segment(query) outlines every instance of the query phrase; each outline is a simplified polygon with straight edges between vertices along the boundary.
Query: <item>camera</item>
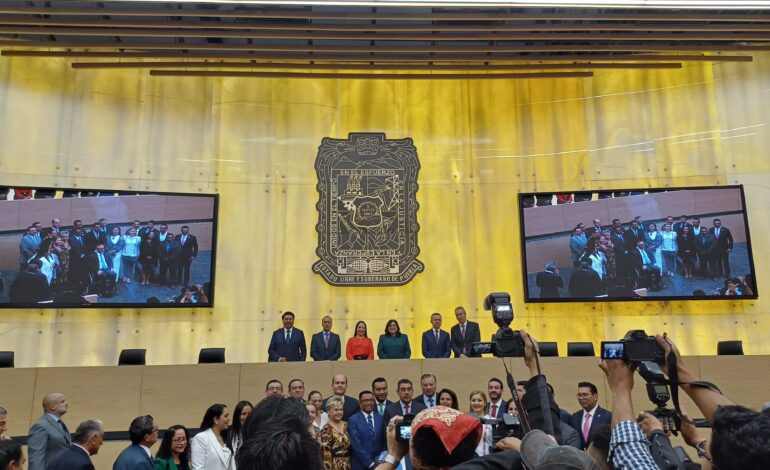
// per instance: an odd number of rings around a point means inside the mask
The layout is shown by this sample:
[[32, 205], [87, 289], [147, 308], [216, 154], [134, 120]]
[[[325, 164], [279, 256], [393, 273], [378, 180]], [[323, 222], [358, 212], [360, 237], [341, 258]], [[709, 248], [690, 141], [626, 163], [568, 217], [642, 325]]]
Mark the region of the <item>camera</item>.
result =
[[656, 409], [646, 411], [658, 419], [662, 424], [665, 430], [669, 431], [676, 435], [681, 427], [681, 415], [675, 410], [666, 408], [666, 404], [671, 398], [670, 392], [663, 372], [658, 364], [648, 361], [642, 361], [638, 370], [640, 374], [645, 380], [648, 397], [652, 403], [656, 405]]
[[411, 437], [412, 425], [412, 421], [415, 415], [405, 415], [402, 421], [396, 423], [395, 431], [396, 441], [408, 442]]
[[648, 336], [644, 330], [630, 330], [621, 341], [603, 341], [601, 345], [602, 354], [601, 355], [602, 359], [622, 359], [628, 363], [639, 363], [647, 361], [654, 362], [662, 362], [665, 358], [665, 352], [653, 336]]
[[484, 301], [484, 309], [492, 312], [492, 316], [494, 321], [499, 327], [498, 331], [494, 334], [490, 343], [474, 343], [471, 352], [474, 354], [484, 354], [491, 353], [498, 357], [524, 357], [524, 343], [519, 332], [510, 328], [510, 325], [514, 318], [513, 310], [509, 293], [498, 292], [489, 294]]
[[518, 416], [506, 413], [499, 418], [491, 418], [479, 417], [476, 413], [471, 413], [471, 415], [478, 418], [479, 422], [483, 425], [489, 425], [493, 426], [492, 443], [490, 447], [490, 451], [494, 451], [494, 448], [498, 441], [507, 437], [512, 437], [520, 427], [520, 421]]

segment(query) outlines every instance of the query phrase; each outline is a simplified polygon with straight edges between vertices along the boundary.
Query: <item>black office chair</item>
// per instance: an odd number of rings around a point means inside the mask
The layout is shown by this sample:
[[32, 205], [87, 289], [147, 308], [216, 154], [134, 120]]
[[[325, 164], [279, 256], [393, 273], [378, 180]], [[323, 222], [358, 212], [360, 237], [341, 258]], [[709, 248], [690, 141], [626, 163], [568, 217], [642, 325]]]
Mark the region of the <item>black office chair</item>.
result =
[[744, 355], [742, 344], [742, 341], [738, 340], [731, 340], [729, 341], [719, 341], [717, 347], [717, 355]]
[[146, 349], [123, 349], [120, 354], [118, 364], [119, 366], [132, 365], [146, 365], [146, 361], [145, 359], [146, 353]]
[[593, 343], [589, 342], [568, 342], [568, 356], [595, 356], [595, 353]]
[[210, 363], [225, 363], [225, 348], [203, 348], [200, 350], [198, 362], [199, 364]]
[[557, 342], [540, 342], [538, 343], [540, 355], [542, 357], [558, 357], [559, 355], [558, 350], [558, 346]]
[[12, 351], [0, 351], [0, 368], [14, 368], [14, 359], [15, 353]]

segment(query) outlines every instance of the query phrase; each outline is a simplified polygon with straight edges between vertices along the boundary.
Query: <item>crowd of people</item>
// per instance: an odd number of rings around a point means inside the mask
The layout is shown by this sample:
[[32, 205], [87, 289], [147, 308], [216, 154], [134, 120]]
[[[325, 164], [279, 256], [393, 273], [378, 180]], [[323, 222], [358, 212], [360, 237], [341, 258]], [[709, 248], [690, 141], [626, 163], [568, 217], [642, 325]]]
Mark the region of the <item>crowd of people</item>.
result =
[[[603, 295], [621, 295], [642, 286], [654, 292], [665, 288], [664, 278], [680, 276], [684, 279], [724, 279], [724, 283], [715, 294], [722, 295], [753, 295], [753, 276], [731, 277], [730, 256], [734, 243], [731, 231], [723, 226], [719, 218], [713, 218], [711, 227], [702, 226], [699, 218], [682, 215], [676, 223], [671, 215], [666, 217], [659, 228], [657, 222], [645, 222], [638, 216], [625, 225], [618, 219], [612, 219], [612, 226], [603, 226], [600, 219], [593, 219], [592, 226], [587, 228], [581, 223], [574, 227], [570, 236], [569, 245], [573, 270], [567, 286], [570, 296], [588, 298]], [[560, 289], [566, 286], [555, 262], [549, 262], [536, 277], [536, 284], [540, 289], [540, 298], [556, 298], [561, 296]]]
[[[472, 357], [480, 357], [480, 354], [472, 352], [473, 342], [481, 342], [479, 325], [475, 322], [468, 321], [465, 309], [460, 306], [455, 309], [456, 324], [448, 332], [442, 329], [443, 318], [439, 312], [430, 315], [431, 328], [423, 333], [421, 339], [422, 356], [427, 358]], [[304, 332], [294, 326], [295, 316], [293, 312], [287, 311], [281, 316], [283, 327], [273, 332], [268, 348], [268, 362], [306, 361], [308, 352]], [[378, 359], [410, 359], [412, 354], [408, 336], [401, 331], [397, 320], [391, 319], [386, 322], [384, 333], [379, 336], [376, 348]], [[312, 335], [310, 343], [310, 355], [313, 360], [339, 360], [342, 356], [340, 335], [332, 331], [333, 321], [331, 317], [325, 315], [321, 322], [322, 330]], [[348, 339], [345, 349], [346, 360], [373, 360], [375, 355], [375, 346], [368, 334], [367, 325], [363, 320], [356, 323], [354, 336]]]
[[19, 273], [10, 286], [10, 301], [16, 303], [31, 303], [92, 294], [108, 297], [115, 295], [118, 285], [137, 281], [142, 285], [165, 285], [172, 289], [183, 286], [175, 301], [183, 303], [208, 303], [208, 296], [203, 285], [190, 285], [192, 263], [198, 255], [197, 238], [191, 234], [189, 226], [183, 224], [178, 235], [169, 232], [167, 224], [151, 220], [145, 223], [135, 219], [125, 230], [118, 224], [110, 225], [105, 218], [100, 218], [87, 229], [81, 220], [75, 220], [70, 227], [63, 227], [59, 218], [52, 218], [50, 227], [45, 227], [39, 222], [32, 223], [26, 230], [19, 243]]
[[[486, 389], [470, 392], [468, 410], [459, 409], [457, 395], [449, 388], [439, 389], [435, 374], [423, 374], [419, 379], [421, 394], [415, 397], [412, 379], [400, 378], [392, 402], [386, 378], [374, 377], [371, 387], [349, 396], [347, 376], [338, 373], [331, 380], [331, 391], [325, 399], [319, 390], [306, 391], [302, 378], [289, 381], [287, 394], [280, 380], [269, 380], [259, 402], [239, 401], [231, 412], [226, 404], [212, 404], [204, 413], [198, 430], [175, 424], [160, 434], [160, 425], [149, 415], [136, 417], [128, 427], [131, 444], [120, 453], [112, 470], [248, 470], [257, 469], [286, 470], [441, 469], [597, 469], [669, 470], [697, 468], [742, 469], [764, 468], [770, 460], [770, 414], [736, 405], [711, 383], [699, 382], [669, 337], [658, 335], [654, 339], [666, 355], [660, 367], [667, 373], [670, 365], [677, 371], [679, 388], [689, 396], [712, 426], [710, 437], [701, 434], [687, 415], [682, 413], [680, 433], [701, 459], [697, 462], [671, 446], [671, 426], [647, 412], [635, 414], [630, 394], [634, 384], [634, 366], [619, 359], [606, 359], [600, 364], [612, 394], [612, 411], [600, 407], [597, 386], [586, 381], [576, 384], [577, 411], [571, 414], [558, 405], [537, 361], [537, 343], [523, 329], [524, 359], [530, 375], [508, 394], [501, 379], [489, 378]], [[70, 405], [62, 393], [50, 393], [43, 398], [43, 414], [30, 428], [28, 442], [29, 470], [76, 470], [93, 468], [89, 457], [97, 453], [104, 440], [104, 426], [99, 419], [87, 419], [71, 435], [63, 419]], [[5, 432], [11, 411], [0, 406], [0, 470], [23, 468], [26, 459], [19, 442], [9, 439]], [[406, 417], [411, 418], [410, 438], [396, 438], [396, 427]], [[517, 417], [520, 424], [505, 427], [506, 434], [496, 434], [507, 415]], [[153, 456], [153, 446], [162, 439]]]

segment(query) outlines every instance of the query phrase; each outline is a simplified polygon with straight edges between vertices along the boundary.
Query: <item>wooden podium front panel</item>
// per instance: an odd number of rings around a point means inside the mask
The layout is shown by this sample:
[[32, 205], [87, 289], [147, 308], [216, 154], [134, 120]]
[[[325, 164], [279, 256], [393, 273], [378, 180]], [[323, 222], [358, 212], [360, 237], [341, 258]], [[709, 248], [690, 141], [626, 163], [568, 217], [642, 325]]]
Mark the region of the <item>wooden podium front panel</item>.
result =
[[32, 418], [37, 419], [42, 413], [42, 399], [37, 402], [33, 394], [38, 369], [0, 369], [0, 405], [8, 410], [7, 423], [9, 436], [27, 435]]

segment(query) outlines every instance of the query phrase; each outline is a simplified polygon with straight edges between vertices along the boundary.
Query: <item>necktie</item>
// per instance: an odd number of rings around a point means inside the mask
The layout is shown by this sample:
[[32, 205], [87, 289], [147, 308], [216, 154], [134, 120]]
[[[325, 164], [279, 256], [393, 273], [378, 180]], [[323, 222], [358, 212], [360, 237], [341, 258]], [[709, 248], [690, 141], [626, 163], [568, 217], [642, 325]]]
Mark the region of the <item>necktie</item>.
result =
[[[463, 339], [464, 341], [465, 339], [465, 331], [466, 325], [464, 324], [462, 325], [461, 326], [461, 335]], [[462, 352], [463, 354], [467, 354], [467, 348], [464, 342], [463, 343], [463, 348]]]
[[102, 253], [98, 253], [100, 266], [100, 270], [103, 270], [107, 268], [106, 263], [104, 257]]
[[716, 230], [715, 228], [715, 237], [718, 238], [719, 236], [719, 232], [721, 231], [717, 228]]
[[491, 410], [490, 415], [493, 417], [497, 417], [497, 405], [493, 404], [492, 406], [491, 404]]
[[291, 338], [291, 332], [290, 330], [286, 330], [285, 339], [286, 343], [290, 343], [289, 342]]
[[439, 333], [437, 329], [435, 332], [435, 341], [438, 346], [439, 343]]
[[373, 416], [372, 414], [369, 414], [367, 419], [369, 428], [370, 437], [373, 442], [375, 438], [375, 430]]
[[65, 424], [60, 420], [58, 420], [58, 424], [59, 424], [62, 430], [63, 430], [67, 440], [69, 442], [71, 441], [71, 437], [69, 432]]
[[434, 406], [434, 402], [433, 398], [428, 398], [428, 401], [429, 407], [433, 407]]
[[404, 415], [408, 415], [409, 413], [409, 403], [408, 403], [404, 405]]
[[329, 344], [329, 335], [328, 333], [324, 333], [324, 340], [325, 348], [328, 348]]
[[650, 260], [645, 251], [646, 250], [640, 249], [639, 250], [644, 264], [651, 264]]
[[378, 409], [378, 413], [382, 416], [384, 413], [385, 404], [383, 403], [378, 403], [377, 405]]
[[582, 431], [583, 432], [584, 442], [587, 442], [588, 440], [590, 428], [590, 420], [591, 416], [590, 412], [585, 414], [585, 419]]

